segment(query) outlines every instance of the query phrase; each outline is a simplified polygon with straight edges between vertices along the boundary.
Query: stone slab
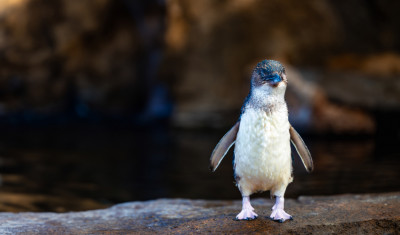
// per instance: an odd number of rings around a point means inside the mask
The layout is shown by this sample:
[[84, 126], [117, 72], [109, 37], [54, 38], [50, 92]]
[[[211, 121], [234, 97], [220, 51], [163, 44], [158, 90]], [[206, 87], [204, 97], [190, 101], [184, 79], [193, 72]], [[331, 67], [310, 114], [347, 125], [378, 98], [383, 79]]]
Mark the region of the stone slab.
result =
[[58, 213], [34, 213], [30, 212], [18, 213], [0, 213], [0, 234], [152, 234], [156, 233], [169, 234], [202, 234], [206, 233], [217, 234], [307, 234], [400, 234], [400, 192], [394, 193], [358, 195], [320, 196], [303, 196], [296, 199], [287, 199], [285, 207], [287, 212], [294, 216], [294, 220], [281, 224], [267, 219], [274, 201], [267, 199], [254, 199], [252, 203], [260, 217], [253, 221], [234, 221], [235, 216], [241, 209], [241, 201], [217, 201], [178, 199], [163, 199], [141, 202], [130, 202], [121, 204], [105, 209], [80, 212]]

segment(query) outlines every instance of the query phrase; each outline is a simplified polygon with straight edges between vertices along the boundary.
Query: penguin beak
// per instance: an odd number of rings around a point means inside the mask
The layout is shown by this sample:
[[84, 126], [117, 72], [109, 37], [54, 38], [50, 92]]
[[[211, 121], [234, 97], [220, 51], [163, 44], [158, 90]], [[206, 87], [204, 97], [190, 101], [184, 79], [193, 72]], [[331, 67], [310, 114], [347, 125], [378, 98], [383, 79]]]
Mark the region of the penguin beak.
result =
[[267, 82], [272, 85], [276, 86], [278, 83], [282, 81], [282, 79], [280, 75], [276, 73], [274, 73], [270, 76], [266, 77], [265, 76], [263, 80]]

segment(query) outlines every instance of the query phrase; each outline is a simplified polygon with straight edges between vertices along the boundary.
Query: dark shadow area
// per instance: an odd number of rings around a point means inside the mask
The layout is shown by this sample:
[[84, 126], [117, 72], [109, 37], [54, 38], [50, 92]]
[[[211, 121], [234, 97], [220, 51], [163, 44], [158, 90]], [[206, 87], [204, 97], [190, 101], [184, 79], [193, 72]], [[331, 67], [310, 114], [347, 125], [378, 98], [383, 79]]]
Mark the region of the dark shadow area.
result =
[[[4, 128], [0, 136], [0, 148], [1, 194], [7, 203], [2, 203], [2, 207], [12, 211], [64, 211], [100, 208], [127, 201], [156, 199], [161, 198], [221, 199], [240, 199], [240, 194], [234, 184], [231, 152], [226, 158], [214, 174], [208, 170], [209, 156], [214, 146], [225, 132], [214, 130], [192, 130], [174, 129], [165, 125], [157, 124], [139, 128], [125, 125], [111, 125], [75, 124], [66, 126], [11, 128]], [[307, 173], [297, 155], [293, 154], [294, 162], [294, 182], [288, 186], [286, 197], [295, 198], [301, 195], [325, 195], [355, 193], [371, 193], [396, 191], [400, 188], [399, 177], [400, 160], [397, 150], [398, 139], [393, 139], [389, 145], [385, 136], [327, 136], [305, 135], [305, 139], [313, 155], [316, 170], [311, 174]], [[253, 195], [257, 197], [269, 197], [268, 193]], [[11, 205], [13, 196], [17, 201]]]

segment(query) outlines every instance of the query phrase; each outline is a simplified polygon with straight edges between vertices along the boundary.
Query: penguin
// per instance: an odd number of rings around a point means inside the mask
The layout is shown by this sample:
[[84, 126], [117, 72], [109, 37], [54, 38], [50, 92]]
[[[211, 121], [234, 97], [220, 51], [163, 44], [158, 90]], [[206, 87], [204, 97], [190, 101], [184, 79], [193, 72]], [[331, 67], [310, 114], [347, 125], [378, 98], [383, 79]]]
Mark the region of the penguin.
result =
[[269, 218], [280, 223], [294, 218], [284, 211], [284, 194], [289, 183], [293, 182], [292, 167], [292, 161], [290, 143], [293, 144], [308, 173], [314, 170], [313, 162], [310, 152], [301, 137], [289, 122], [287, 105], [284, 97], [286, 89], [288, 83], [284, 66], [279, 61], [269, 60], [263, 60], [257, 64], [252, 73], [250, 91], [243, 104], [239, 118], [232, 128], [225, 134], [216, 146], [211, 155], [210, 162], [210, 169], [214, 172], [217, 168], [231, 147], [235, 144], [233, 166], [235, 183], [242, 195], [242, 211], [236, 216], [236, 220], [252, 220], [258, 217], [250, 203], [250, 195], [257, 192], [269, 191], [276, 200]]

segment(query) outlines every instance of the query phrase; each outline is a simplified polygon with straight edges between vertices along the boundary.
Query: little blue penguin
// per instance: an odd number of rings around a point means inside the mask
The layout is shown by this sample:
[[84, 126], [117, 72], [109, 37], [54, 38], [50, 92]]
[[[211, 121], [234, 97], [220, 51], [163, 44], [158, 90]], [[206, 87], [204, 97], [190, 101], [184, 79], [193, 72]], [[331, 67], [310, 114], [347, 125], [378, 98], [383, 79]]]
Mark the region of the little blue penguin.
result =
[[231, 147], [235, 144], [233, 165], [236, 184], [242, 195], [242, 211], [236, 216], [236, 220], [252, 220], [258, 217], [250, 203], [250, 195], [256, 192], [270, 191], [271, 195], [277, 198], [269, 218], [280, 223], [293, 217], [284, 211], [284, 194], [288, 185], [293, 180], [290, 142], [293, 144], [308, 173], [313, 170], [313, 163], [310, 152], [300, 136], [289, 122], [287, 106], [284, 97], [286, 88], [288, 83], [284, 66], [280, 62], [272, 60], [263, 60], [257, 64], [252, 73], [250, 91], [241, 109], [241, 113], [238, 121], [224, 136], [217, 145], [211, 155], [210, 162], [210, 169], [214, 172]]

